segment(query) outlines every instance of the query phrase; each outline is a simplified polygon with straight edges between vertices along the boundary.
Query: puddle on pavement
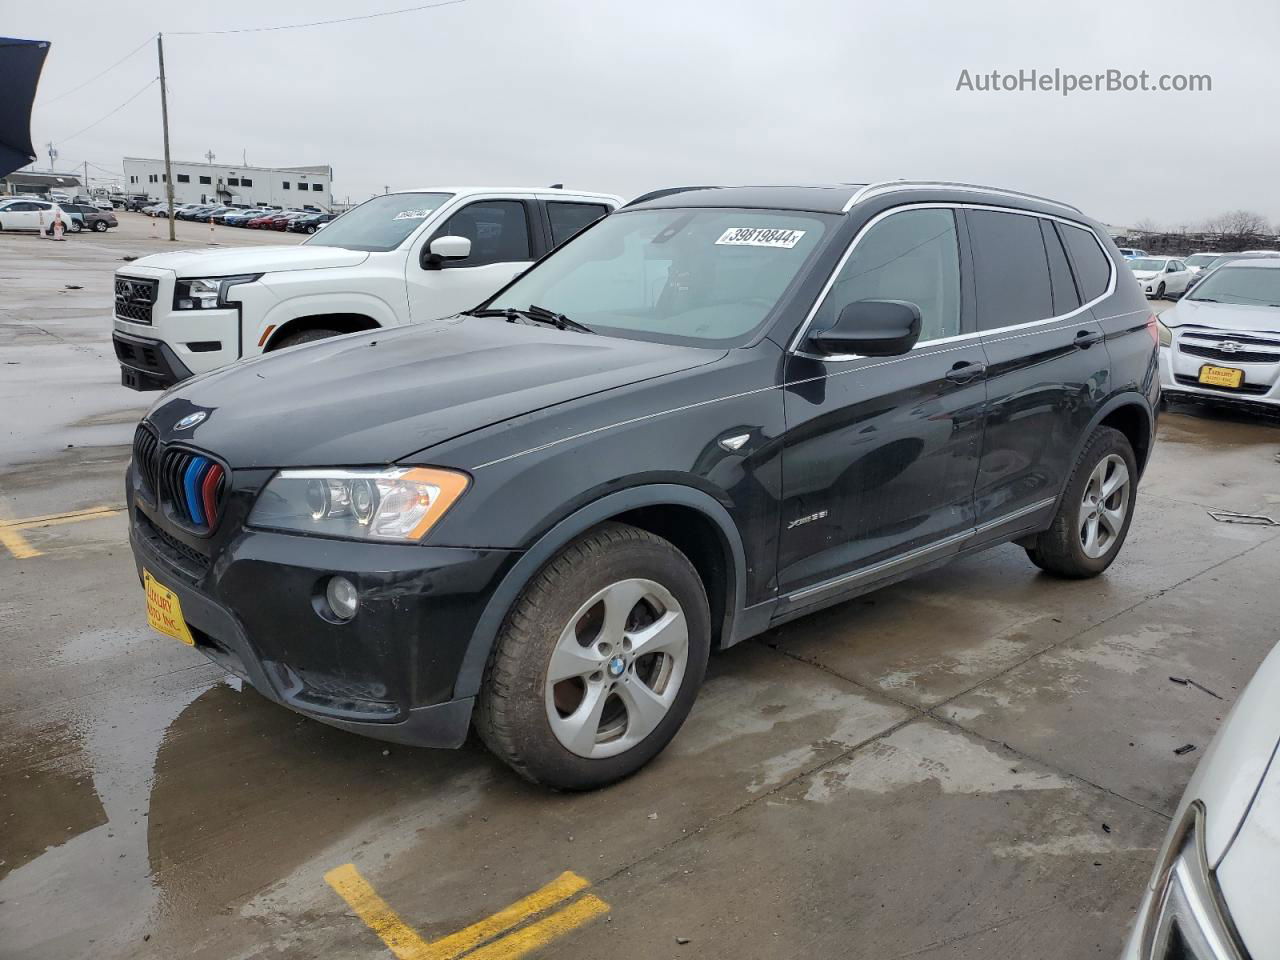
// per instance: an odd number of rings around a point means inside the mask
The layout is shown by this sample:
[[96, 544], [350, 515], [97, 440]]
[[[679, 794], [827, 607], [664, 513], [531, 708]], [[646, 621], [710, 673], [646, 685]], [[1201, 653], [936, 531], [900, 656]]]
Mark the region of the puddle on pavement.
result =
[[1161, 414], [1158, 425], [1157, 443], [1167, 442], [1207, 447], [1268, 445], [1280, 447], [1280, 418], [1269, 417], [1264, 413], [1253, 414], [1224, 407], [1203, 406], [1171, 409]]

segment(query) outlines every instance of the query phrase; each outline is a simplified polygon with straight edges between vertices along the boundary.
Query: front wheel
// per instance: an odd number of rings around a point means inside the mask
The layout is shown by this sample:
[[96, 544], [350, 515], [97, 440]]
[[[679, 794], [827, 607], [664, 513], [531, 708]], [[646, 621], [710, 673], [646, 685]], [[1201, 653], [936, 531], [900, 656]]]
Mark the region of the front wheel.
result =
[[1157, 288], [1156, 295], [1156, 299], [1164, 299], [1166, 291], [1166, 284], [1162, 281]]
[[1138, 472], [1133, 449], [1124, 434], [1112, 428], [1100, 427], [1092, 435], [1072, 472], [1050, 528], [1037, 536], [1027, 552], [1032, 562], [1045, 571], [1067, 578], [1080, 579], [1096, 576], [1106, 570], [1116, 557], [1126, 537], [1133, 516]]
[[710, 613], [703, 583], [687, 557], [665, 539], [634, 527], [610, 522], [572, 542], [532, 579], [511, 611], [495, 643], [478, 701], [474, 725], [488, 747], [526, 779], [558, 789], [583, 790], [601, 787], [635, 773], [664, 748], [684, 722], [704, 677], [710, 645]]

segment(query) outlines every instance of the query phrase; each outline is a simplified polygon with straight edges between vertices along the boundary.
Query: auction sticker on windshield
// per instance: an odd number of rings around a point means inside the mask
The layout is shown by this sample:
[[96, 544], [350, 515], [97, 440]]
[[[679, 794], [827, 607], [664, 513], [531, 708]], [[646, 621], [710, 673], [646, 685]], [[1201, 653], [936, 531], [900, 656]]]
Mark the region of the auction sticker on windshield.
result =
[[151, 627], [161, 633], [194, 647], [194, 641], [181, 610], [179, 598], [174, 592], [161, 584], [144, 568], [143, 573], [148, 622]]
[[789, 249], [794, 247], [807, 231], [790, 229], [768, 228], [731, 227], [724, 232], [715, 243], [719, 245], [743, 245], [773, 247]]

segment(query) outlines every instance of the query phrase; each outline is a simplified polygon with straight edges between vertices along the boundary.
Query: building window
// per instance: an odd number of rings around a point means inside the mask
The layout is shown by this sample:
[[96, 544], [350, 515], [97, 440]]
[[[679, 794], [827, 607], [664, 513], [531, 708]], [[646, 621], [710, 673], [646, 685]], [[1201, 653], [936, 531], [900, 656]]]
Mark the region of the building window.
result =
[[199, 176], [199, 183], [205, 185], [211, 184], [211, 176]]
[[240, 180], [237, 178], [228, 178], [227, 182], [228, 186], [236, 187], [240, 186]]
[[175, 177], [178, 183], [189, 183], [190, 179], [189, 175], [183, 174], [179, 174]]
[[282, 181], [282, 189], [287, 190], [291, 188], [290, 182], [286, 181]]
[[130, 182], [136, 184], [137, 182], [137, 177], [133, 175], [131, 175], [130, 180]]
[[312, 183], [311, 186], [312, 191], [323, 191], [323, 184], [316, 182], [318, 183]]
[[248, 178], [241, 178], [241, 185], [247, 187], [252, 187], [253, 183], [252, 179]]

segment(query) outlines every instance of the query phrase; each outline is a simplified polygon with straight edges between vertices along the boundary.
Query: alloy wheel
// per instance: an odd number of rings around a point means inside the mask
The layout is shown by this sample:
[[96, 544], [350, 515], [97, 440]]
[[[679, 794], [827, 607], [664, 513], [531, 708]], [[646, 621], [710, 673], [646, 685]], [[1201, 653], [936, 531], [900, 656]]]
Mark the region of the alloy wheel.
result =
[[1119, 539], [1123, 530], [1129, 504], [1130, 475], [1124, 459], [1116, 454], [1109, 454], [1095, 466], [1085, 487], [1078, 516], [1078, 533], [1082, 550], [1088, 558], [1097, 559], [1106, 555]]
[[689, 640], [687, 617], [669, 590], [649, 579], [626, 579], [606, 586], [586, 601], [564, 627], [549, 660], [545, 682], [546, 713], [552, 730], [561, 745], [578, 756], [595, 759], [619, 755], [643, 741], [665, 719], [681, 688], [688, 662]]

